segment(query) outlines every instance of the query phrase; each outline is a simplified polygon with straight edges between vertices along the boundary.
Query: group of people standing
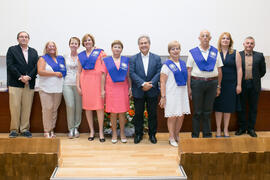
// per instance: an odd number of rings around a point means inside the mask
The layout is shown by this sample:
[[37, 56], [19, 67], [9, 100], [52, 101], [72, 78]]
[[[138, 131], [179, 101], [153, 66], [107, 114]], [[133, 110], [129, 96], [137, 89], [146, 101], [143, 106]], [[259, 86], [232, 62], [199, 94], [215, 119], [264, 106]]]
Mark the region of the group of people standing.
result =
[[[229, 137], [228, 127], [231, 113], [238, 111], [238, 118], [239, 128], [236, 132], [236, 136], [247, 132], [253, 137], [257, 136], [254, 130], [256, 120], [258, 99], [261, 87], [260, 80], [266, 72], [265, 61], [263, 54], [252, 50], [256, 44], [254, 38], [248, 36], [244, 42], [244, 51], [239, 52], [233, 49], [233, 41], [229, 32], [222, 33], [218, 40], [218, 49], [210, 45], [211, 36], [209, 31], [203, 30], [199, 34], [200, 45], [189, 51], [187, 63], [180, 59], [181, 46], [178, 41], [173, 41], [168, 44], [169, 58], [162, 64], [160, 56], [150, 52], [151, 42], [149, 36], [142, 36], [138, 38], [139, 53], [129, 58], [121, 55], [124, 45], [119, 39], [111, 43], [112, 56], [107, 56], [103, 50], [95, 46], [95, 38], [90, 34], [84, 35], [81, 43], [79, 38], [73, 36], [69, 41], [70, 53], [63, 56], [58, 55], [56, 43], [51, 41], [45, 44], [43, 56], [39, 57], [35, 49], [28, 46], [29, 34], [24, 31], [17, 33], [18, 45], [10, 47], [7, 53], [7, 84], [9, 88], [9, 95], [11, 118], [10, 133], [9, 137], [17, 137], [20, 131], [22, 136], [31, 137], [29, 121], [35, 86], [39, 91], [42, 109], [42, 117], [45, 137], [49, 138], [56, 137], [54, 130], [57, 118], [57, 110], [60, 104], [63, 93], [66, 105], [69, 138], [79, 137], [78, 129], [81, 121], [82, 108], [84, 109], [90, 130], [88, 140], [92, 142], [95, 138], [93, 119], [93, 111], [97, 111], [97, 116], [99, 128], [99, 142], [105, 142], [103, 130], [104, 110], [111, 114], [112, 137], [111, 142], [117, 143], [117, 119], [119, 119], [120, 129], [120, 139], [123, 144], [127, 142], [124, 129], [126, 121], [125, 113], [129, 110], [129, 98], [133, 97], [135, 109], [134, 123], [135, 127], [134, 144], [140, 143], [143, 138], [143, 114], [146, 107], [149, 115], [148, 121], [149, 139], [152, 144], [157, 143], [156, 135], [157, 129], [157, 105], [165, 109], [165, 115], [168, 119], [167, 123], [169, 132], [169, 143], [173, 146], [178, 146], [179, 135], [185, 114], [190, 114], [189, 98], [193, 106], [192, 129], [192, 138], [199, 137], [201, 121], [203, 137], [212, 137], [211, 128], [211, 115], [214, 108], [217, 127], [216, 137], [222, 137], [221, 125], [222, 117], [224, 121], [224, 137]], [[248, 121], [246, 121], [246, 100], [249, 105], [249, 114]], [[77, 53], [80, 43], [85, 47], [84, 51]], [[161, 93], [160, 101], [158, 103], [158, 97]]]

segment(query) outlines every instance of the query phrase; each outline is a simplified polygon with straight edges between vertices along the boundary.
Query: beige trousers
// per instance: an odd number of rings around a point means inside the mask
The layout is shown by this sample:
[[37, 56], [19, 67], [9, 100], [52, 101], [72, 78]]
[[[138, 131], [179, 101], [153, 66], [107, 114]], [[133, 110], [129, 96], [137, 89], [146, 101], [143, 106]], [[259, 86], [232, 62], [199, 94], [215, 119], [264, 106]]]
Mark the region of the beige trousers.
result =
[[25, 87], [23, 88], [13, 87], [9, 86], [9, 103], [11, 118], [10, 131], [14, 130], [19, 133], [20, 132], [24, 132], [29, 130], [30, 126], [30, 116], [32, 107], [34, 92], [34, 90], [29, 88], [29, 85], [25, 85]]
[[42, 109], [42, 116], [43, 122], [44, 132], [51, 132], [55, 128], [57, 117], [57, 111], [59, 106], [61, 102], [62, 97], [62, 93], [47, 93], [41, 90], [39, 92]]

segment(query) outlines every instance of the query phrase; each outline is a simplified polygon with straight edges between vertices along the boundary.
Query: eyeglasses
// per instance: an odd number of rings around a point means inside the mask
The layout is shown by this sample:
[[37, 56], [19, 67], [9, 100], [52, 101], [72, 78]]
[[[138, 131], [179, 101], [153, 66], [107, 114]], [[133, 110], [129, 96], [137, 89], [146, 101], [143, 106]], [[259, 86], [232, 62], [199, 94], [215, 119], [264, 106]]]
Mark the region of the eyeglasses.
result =
[[19, 38], [23, 38], [28, 39], [30, 37], [26, 36], [19, 36]]

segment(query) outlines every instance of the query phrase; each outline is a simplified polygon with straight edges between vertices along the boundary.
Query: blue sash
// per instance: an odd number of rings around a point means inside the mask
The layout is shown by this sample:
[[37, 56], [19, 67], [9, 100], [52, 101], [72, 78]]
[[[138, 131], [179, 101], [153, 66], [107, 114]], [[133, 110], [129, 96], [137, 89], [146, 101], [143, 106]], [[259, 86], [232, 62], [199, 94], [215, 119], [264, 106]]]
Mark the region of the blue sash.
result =
[[90, 54], [88, 58], [87, 55], [86, 51], [82, 51], [82, 52], [78, 54], [78, 57], [82, 67], [85, 70], [91, 70], [95, 68], [96, 61], [99, 56], [102, 50], [103, 51], [102, 49], [94, 49], [91, 54]]
[[128, 66], [129, 58], [124, 56], [121, 56], [119, 71], [117, 68], [112, 57], [111, 56], [103, 59], [103, 60], [105, 63], [106, 67], [113, 82], [123, 82], [125, 79], [127, 75], [128, 70]]
[[187, 72], [186, 63], [183, 61], [179, 59], [180, 66], [181, 68], [181, 72], [180, 70], [175, 63], [171, 60], [167, 60], [164, 64], [166, 64], [169, 69], [173, 72], [174, 76], [177, 86], [185, 86], [187, 81]]
[[52, 67], [50, 68], [52, 68], [54, 72], [61, 72], [64, 78], [66, 75], [66, 71], [65, 60], [63, 56], [58, 56], [56, 57], [57, 63], [53, 60], [53, 58], [48, 54], [44, 54], [46, 55], [42, 56], [48, 65]]
[[213, 71], [213, 70], [215, 66], [218, 53], [218, 51], [215, 47], [211, 46], [210, 47], [210, 48], [207, 60], [205, 60], [199, 48], [197, 47], [193, 49], [190, 50], [191, 55], [192, 55], [194, 60], [196, 63], [198, 67], [201, 71], [205, 71], [209, 72]]

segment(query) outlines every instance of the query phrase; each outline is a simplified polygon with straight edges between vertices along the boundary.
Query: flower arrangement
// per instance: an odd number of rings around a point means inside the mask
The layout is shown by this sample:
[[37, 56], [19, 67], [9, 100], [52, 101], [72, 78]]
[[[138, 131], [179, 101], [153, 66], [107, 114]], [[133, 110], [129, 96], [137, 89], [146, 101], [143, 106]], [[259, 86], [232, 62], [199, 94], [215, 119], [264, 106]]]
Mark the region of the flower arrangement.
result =
[[[132, 100], [130, 100], [130, 109], [126, 112], [126, 116], [127, 122], [125, 126], [125, 133], [127, 137], [130, 137], [134, 135], [135, 133], [134, 125], [134, 121], [133, 119], [135, 115], [134, 101]], [[112, 132], [111, 127], [110, 117], [110, 113], [108, 113], [104, 112], [104, 133], [107, 135], [111, 135]], [[147, 132], [148, 130], [148, 113], [146, 110], [144, 113], [144, 132]], [[119, 124], [117, 124], [118, 134], [118, 136], [120, 132], [119, 128], [120, 130]]]

